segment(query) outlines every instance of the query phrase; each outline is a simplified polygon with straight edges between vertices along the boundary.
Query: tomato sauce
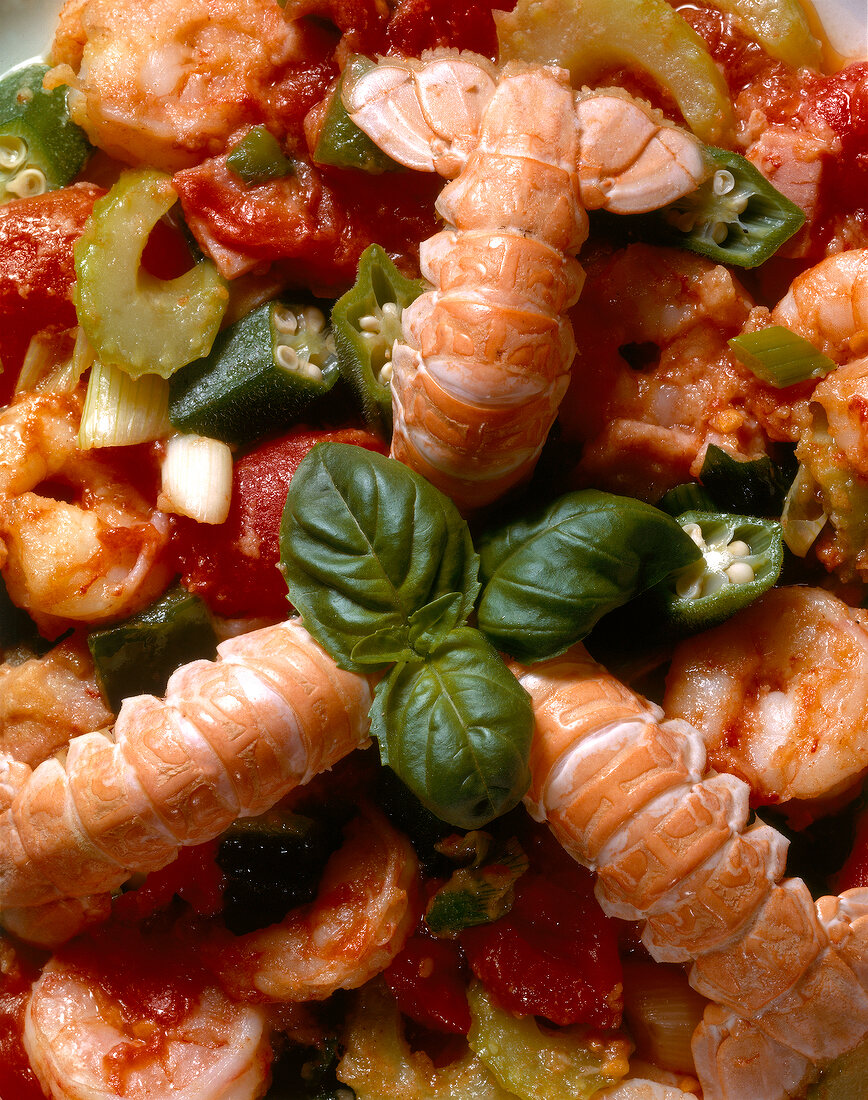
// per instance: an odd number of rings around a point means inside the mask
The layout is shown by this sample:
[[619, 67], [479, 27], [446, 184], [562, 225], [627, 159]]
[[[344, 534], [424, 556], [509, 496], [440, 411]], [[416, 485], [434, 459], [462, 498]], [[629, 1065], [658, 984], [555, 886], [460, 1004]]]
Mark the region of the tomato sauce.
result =
[[32, 984], [38, 973], [36, 968], [19, 959], [1, 959], [4, 968], [0, 976], [0, 1096], [5, 1100], [44, 1100], [44, 1093], [31, 1069], [22, 1041], [24, 1015]]

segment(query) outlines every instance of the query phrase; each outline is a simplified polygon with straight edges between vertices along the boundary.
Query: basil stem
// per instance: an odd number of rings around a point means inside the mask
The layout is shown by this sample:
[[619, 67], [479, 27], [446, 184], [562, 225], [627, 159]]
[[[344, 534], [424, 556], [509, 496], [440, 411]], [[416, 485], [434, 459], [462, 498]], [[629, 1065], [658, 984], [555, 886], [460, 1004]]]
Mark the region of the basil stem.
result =
[[451, 501], [403, 464], [357, 446], [328, 442], [317, 445], [301, 463], [291, 482], [281, 526], [281, 567], [287, 581], [290, 601], [304, 617], [307, 629], [343, 668], [359, 671], [394, 661], [417, 659], [470, 616], [478, 590], [478, 562], [466, 524]]

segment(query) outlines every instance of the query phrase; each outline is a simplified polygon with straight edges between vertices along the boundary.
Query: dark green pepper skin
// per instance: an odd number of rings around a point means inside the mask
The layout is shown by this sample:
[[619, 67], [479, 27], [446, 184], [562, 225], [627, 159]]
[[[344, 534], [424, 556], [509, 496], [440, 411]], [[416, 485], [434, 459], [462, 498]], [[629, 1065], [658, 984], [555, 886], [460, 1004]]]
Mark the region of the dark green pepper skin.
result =
[[[704, 256], [716, 262], [748, 268], [756, 267], [773, 255], [805, 222], [805, 214], [799, 207], [781, 194], [765, 179], [756, 167], [739, 154], [707, 145], [705, 153], [712, 175], [693, 192], [646, 218], [651, 234], [659, 243], [676, 245]], [[719, 169], [731, 173], [735, 184], [727, 194], [715, 194], [714, 178]], [[726, 238], [717, 243], [711, 234], [714, 226], [727, 226]]]
[[[204, 435], [232, 444], [241, 444], [291, 426], [311, 402], [329, 392], [340, 375], [329, 328], [314, 331], [306, 320], [314, 308], [280, 302], [267, 302], [219, 334], [209, 354], [171, 376], [169, 410], [171, 423], [180, 430]], [[297, 358], [301, 372], [281, 364], [281, 345]], [[282, 318], [295, 317], [296, 332], [281, 333]]]
[[[723, 548], [736, 541], [745, 542], [750, 548], [750, 555], [739, 559], [750, 565], [755, 575], [753, 580], [743, 583], [730, 583], [709, 594], [692, 596], [679, 594], [679, 590], [691, 575], [691, 569], [698, 577], [702, 571], [709, 576], [709, 561], [705, 551], [702, 561], [689, 566], [676, 577], [666, 582], [661, 588], [666, 626], [676, 634], [691, 634], [717, 625], [753, 602], [777, 582], [783, 565], [783, 542], [781, 525], [776, 521], [738, 515], [693, 511], [678, 516], [678, 523], [687, 530], [692, 524], [698, 526], [706, 543]], [[723, 566], [715, 571], [722, 574]]]
[[0, 182], [3, 186], [0, 201], [7, 201], [18, 196], [9, 186], [18, 174], [32, 168], [42, 173], [45, 178], [45, 190], [53, 190], [66, 186], [79, 172], [91, 153], [91, 147], [82, 129], [71, 121], [68, 114], [65, 87], [45, 92], [41, 83], [50, 66], [43, 64], [32, 64], [13, 69], [0, 80], [0, 142], [5, 138], [19, 139], [25, 143], [27, 150], [25, 162], [6, 173], [0, 168]]
[[177, 586], [144, 611], [124, 621], [90, 633], [87, 640], [102, 691], [111, 709], [117, 712], [124, 698], [141, 694], [163, 695], [171, 673], [181, 665], [196, 659], [214, 659], [216, 652], [216, 637], [210, 615], [202, 600]]
[[[401, 313], [426, 289], [423, 280], [409, 280], [400, 273], [382, 247], [373, 243], [361, 254], [355, 285], [336, 302], [332, 312], [332, 326], [340, 371], [355, 392], [368, 426], [385, 439], [391, 438], [392, 408], [391, 385], [381, 379], [380, 374], [390, 364], [392, 343], [401, 337]], [[374, 318], [374, 331], [366, 330], [362, 325], [366, 318]]]
[[375, 67], [375, 62], [358, 55], [352, 58], [344, 70], [329, 100], [313, 156], [316, 163], [343, 168], [354, 168], [370, 174], [380, 174], [393, 171], [405, 171], [403, 167], [389, 157], [360, 129], [351, 120], [342, 99], [342, 90], [348, 79], [360, 72]]
[[295, 173], [294, 163], [285, 156], [277, 140], [263, 124], [252, 128], [227, 156], [226, 165], [248, 185], [255, 185]]

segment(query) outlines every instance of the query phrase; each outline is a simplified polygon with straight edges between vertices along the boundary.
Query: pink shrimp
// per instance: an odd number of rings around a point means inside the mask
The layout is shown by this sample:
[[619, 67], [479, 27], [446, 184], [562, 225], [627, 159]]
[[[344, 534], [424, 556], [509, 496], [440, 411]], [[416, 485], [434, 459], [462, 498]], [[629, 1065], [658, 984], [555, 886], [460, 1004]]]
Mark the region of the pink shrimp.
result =
[[0, 907], [32, 907], [70, 897], [85, 897], [117, 888], [135, 871], [155, 871], [172, 860], [180, 847], [216, 837], [237, 817], [260, 815], [290, 791], [368, 741], [371, 686], [367, 678], [340, 671], [295, 619], [220, 643], [217, 662], [197, 661], [179, 668], [169, 680], [165, 701], [142, 695], [123, 702], [112, 736], [90, 733], [71, 739], [64, 764], [54, 757], [34, 769], [0, 754]]
[[865, 954], [868, 889], [814, 902], [800, 879], [782, 879], [788, 843], [778, 831], [759, 823], [747, 827], [749, 787], [740, 778], [707, 771], [702, 735], [681, 720], [661, 721], [662, 713], [613, 679], [579, 647], [565, 656], [514, 672], [531, 697], [537, 722], [531, 757], [532, 783], [525, 802], [534, 817], [547, 820], [558, 840], [578, 861], [597, 870], [597, 897], [610, 915], [644, 921], [643, 942], [657, 961], [692, 962], [689, 978], [695, 989], [748, 1024], [730, 1024], [723, 1047], [705, 1030], [699, 1036], [703, 1057], [697, 1059], [705, 1096], [719, 1100], [783, 1100], [788, 1094], [781, 1083], [784, 1073], [758, 1093], [756, 1076], [743, 1087], [734, 1085], [734, 1066], [759, 1046], [784, 1048], [803, 1077], [859, 1043], [868, 1033], [868, 971]]
[[467, 512], [487, 504], [530, 476], [567, 387], [576, 344], [564, 310], [576, 301], [584, 278], [574, 257], [587, 237], [587, 208], [603, 207], [621, 213], [648, 211], [695, 189], [706, 173], [699, 143], [690, 135], [664, 123], [621, 91], [575, 95], [566, 72], [555, 67], [512, 64], [500, 71], [474, 54], [434, 54], [418, 62], [387, 59], [350, 82], [345, 99], [352, 120], [394, 159], [419, 170], [435, 171], [452, 180], [441, 193], [436, 207], [450, 227], [420, 246], [421, 273], [435, 286], [403, 313], [403, 339], [392, 351], [394, 428], [392, 454], [423, 474]]

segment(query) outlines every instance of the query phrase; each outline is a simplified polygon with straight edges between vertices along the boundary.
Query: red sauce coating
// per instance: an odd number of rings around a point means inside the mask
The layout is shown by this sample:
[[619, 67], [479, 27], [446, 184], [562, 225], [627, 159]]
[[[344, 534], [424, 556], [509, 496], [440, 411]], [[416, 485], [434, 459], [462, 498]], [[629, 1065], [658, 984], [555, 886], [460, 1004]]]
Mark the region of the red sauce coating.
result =
[[8, 959], [3, 957], [4, 972], [0, 973], [0, 1096], [7, 1100], [44, 1100], [44, 1094], [32, 1071], [22, 1043], [23, 1019], [32, 984], [37, 976], [37, 969], [32, 967], [20, 958], [13, 958], [10, 951]]

